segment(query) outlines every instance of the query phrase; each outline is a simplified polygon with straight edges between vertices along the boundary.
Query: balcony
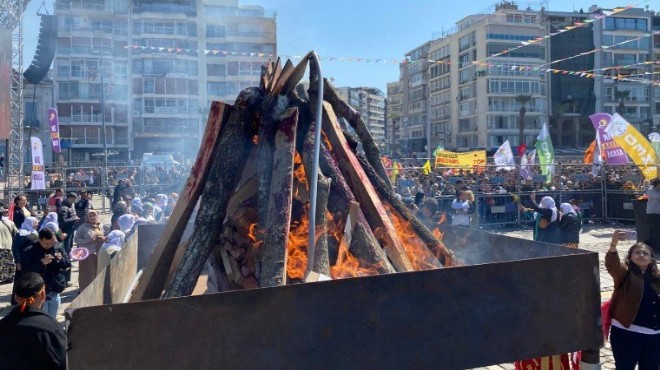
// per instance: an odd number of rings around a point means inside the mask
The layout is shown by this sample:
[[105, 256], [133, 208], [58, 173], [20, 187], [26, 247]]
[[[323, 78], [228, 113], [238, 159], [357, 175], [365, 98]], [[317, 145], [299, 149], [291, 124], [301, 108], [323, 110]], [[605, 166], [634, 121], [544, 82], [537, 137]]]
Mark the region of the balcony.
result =
[[[85, 124], [96, 123], [101, 124], [101, 113], [97, 114], [86, 114], [67, 116], [59, 116], [58, 119], [59, 123], [64, 124]], [[106, 124], [108, 123], [106, 120]]]

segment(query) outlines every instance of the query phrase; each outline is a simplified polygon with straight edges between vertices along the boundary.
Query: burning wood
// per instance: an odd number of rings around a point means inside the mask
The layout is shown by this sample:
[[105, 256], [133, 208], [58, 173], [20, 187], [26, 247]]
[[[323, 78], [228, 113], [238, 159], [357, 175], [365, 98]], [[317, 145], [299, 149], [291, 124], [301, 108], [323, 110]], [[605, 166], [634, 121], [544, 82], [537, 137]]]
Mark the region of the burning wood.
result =
[[[334, 279], [408, 271], [433, 269], [456, 265], [454, 256], [439, 239], [440, 232], [433, 233], [417, 220], [395, 196], [381, 163], [378, 149], [359, 115], [338, 97], [333, 87], [325, 80], [323, 122], [315, 122], [317, 67], [311, 58], [310, 88], [305, 94], [298, 85], [308, 64], [308, 57], [295, 67], [288, 60], [282, 68], [279, 59], [264, 66], [259, 87], [242, 91], [233, 107], [214, 102], [213, 109], [222, 108], [224, 114], [214, 113], [208, 124], [222, 129], [200, 149], [200, 168], [190, 175], [189, 182], [204, 188], [192, 236], [189, 241], [180, 245], [174, 257], [179, 241], [170, 231], [166, 249], [157, 247], [156, 260], [152, 258], [147, 269], [149, 274], [141, 280], [133, 300], [157, 298], [164, 289], [164, 297], [190, 295], [206, 260], [220, 291], [235, 289], [275, 286], [315, 280], [324, 275]], [[318, 167], [317, 214], [310, 215], [310, 184], [314, 166], [314, 125], [322, 125], [323, 136]], [[356, 152], [356, 147], [339, 124], [335, 111], [354, 127], [365, 150], [364, 154]], [[179, 230], [188, 220], [190, 213], [187, 208], [169, 220], [168, 230]], [[311, 216], [317, 225], [314, 237], [315, 246], [313, 255], [308, 255], [308, 229]]]

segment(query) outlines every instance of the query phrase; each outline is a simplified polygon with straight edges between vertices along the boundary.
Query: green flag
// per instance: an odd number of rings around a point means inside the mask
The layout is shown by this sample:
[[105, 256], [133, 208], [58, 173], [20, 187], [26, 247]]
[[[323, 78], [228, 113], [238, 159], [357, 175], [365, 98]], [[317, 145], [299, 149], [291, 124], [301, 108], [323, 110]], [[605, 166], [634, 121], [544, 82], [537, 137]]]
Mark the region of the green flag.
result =
[[554, 174], [554, 151], [549, 132], [548, 128], [546, 123], [544, 123], [540, 133], [535, 144], [535, 146], [541, 167], [542, 174], [546, 177], [546, 183], [550, 183]]
[[445, 150], [444, 148], [440, 143], [434, 151], [433, 154], [434, 159], [436, 156], [437, 158], [437, 154], [439, 151], [443, 151]]

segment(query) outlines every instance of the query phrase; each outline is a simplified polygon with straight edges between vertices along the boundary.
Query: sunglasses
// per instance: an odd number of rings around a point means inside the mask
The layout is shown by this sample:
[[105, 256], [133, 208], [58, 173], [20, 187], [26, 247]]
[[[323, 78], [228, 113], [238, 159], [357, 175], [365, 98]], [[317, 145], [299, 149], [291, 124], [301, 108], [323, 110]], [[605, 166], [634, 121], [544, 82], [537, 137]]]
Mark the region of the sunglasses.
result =
[[631, 254], [644, 257], [644, 256], [648, 256], [652, 255], [649, 253], [651, 252], [643, 251], [637, 250], [639, 251], [635, 251]]

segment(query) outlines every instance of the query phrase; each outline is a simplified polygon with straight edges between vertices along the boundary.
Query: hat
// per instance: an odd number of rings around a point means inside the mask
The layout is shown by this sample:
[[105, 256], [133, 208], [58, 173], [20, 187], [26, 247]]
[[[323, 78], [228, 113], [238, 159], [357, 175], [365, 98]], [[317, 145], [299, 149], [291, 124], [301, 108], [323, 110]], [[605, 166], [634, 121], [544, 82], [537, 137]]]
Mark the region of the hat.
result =
[[78, 197], [77, 193], [73, 192], [69, 192], [67, 195], [67, 198], [72, 197], [76, 198]]

